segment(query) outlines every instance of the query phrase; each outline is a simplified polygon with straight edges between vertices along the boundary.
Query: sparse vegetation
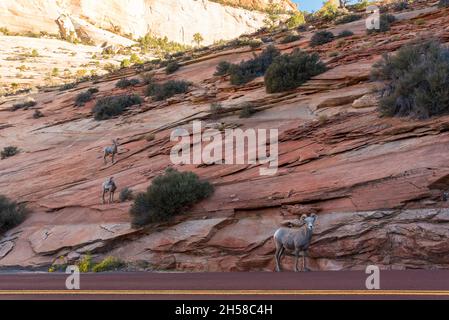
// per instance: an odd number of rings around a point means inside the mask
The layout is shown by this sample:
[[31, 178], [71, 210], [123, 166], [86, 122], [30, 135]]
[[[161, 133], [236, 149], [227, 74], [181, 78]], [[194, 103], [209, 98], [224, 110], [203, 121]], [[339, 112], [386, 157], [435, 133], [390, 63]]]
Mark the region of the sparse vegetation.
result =
[[28, 214], [28, 210], [24, 204], [19, 204], [13, 201], [2, 195], [0, 195], [0, 235], [9, 230], [17, 226], [23, 222]]
[[85, 105], [85, 104], [93, 99], [93, 95], [90, 91], [86, 91], [81, 93], [80, 93], [76, 96], [75, 101], [75, 106], [80, 107]]
[[260, 76], [264, 75], [266, 71], [273, 61], [281, 53], [273, 46], [268, 46], [261, 54], [257, 56], [255, 55], [253, 59], [245, 61], [243, 61], [239, 64], [232, 64], [229, 69], [230, 76], [230, 80], [233, 85], [241, 85], [250, 81]]
[[312, 77], [325, 71], [326, 69], [325, 65], [320, 60], [319, 55], [315, 53], [310, 54], [299, 49], [295, 49], [292, 53], [277, 57], [268, 69], [265, 76], [265, 82], [267, 93], [273, 93], [285, 91], [293, 89], [299, 86]]
[[69, 83], [62, 85], [59, 90], [62, 91], [63, 91], [75, 88], [77, 84], [78, 83]]
[[449, 114], [449, 49], [437, 42], [431, 41], [410, 45], [404, 46], [394, 55], [385, 55], [383, 59], [374, 66], [372, 74], [375, 80], [389, 81], [388, 85], [382, 90], [382, 95], [379, 108], [380, 113], [385, 116], [410, 116], [416, 118], [423, 119], [444, 114]]
[[257, 112], [257, 111], [251, 103], [245, 103], [242, 107], [239, 114], [239, 118], [248, 118], [250, 117]]
[[409, 1], [407, 0], [400, 0], [402, 1], [398, 1], [393, 4], [393, 10], [396, 11], [396, 12], [405, 10], [409, 8]]
[[291, 15], [291, 16], [287, 21], [286, 23], [288, 27], [289, 28], [291, 29], [296, 28], [304, 24], [305, 22], [305, 18], [303, 13], [301, 12], [295, 12], [295, 13]]
[[440, 0], [438, 4], [438, 5], [440, 8], [449, 7], [449, 0]]
[[185, 45], [180, 44], [175, 42], [169, 41], [167, 37], [162, 38], [158, 38], [154, 36], [149, 33], [143, 37], [138, 40], [140, 47], [142, 52], [147, 52], [151, 51], [158, 55], [162, 57], [168, 53], [174, 53], [182, 51], [186, 51], [190, 49], [190, 47]]
[[129, 59], [123, 59], [120, 64], [121, 69], [122, 68], [126, 68], [131, 66], [131, 63]]
[[79, 271], [83, 273], [88, 272], [91, 270], [93, 265], [91, 253], [90, 255], [89, 253], [85, 255], [77, 262], [77, 265], [79, 269]]
[[122, 78], [124, 79], [120, 79], [116, 84], [116, 87], [119, 88], [126, 88], [131, 86], [135, 86], [139, 84], [140, 82], [139, 80], [134, 78], [132, 79]]
[[348, 30], [344, 30], [340, 32], [337, 36], [337, 38], [341, 38], [353, 36], [355, 34], [352, 31]]
[[171, 74], [177, 71], [180, 67], [180, 66], [177, 61], [173, 61], [168, 63], [165, 69], [166, 74]]
[[333, 33], [329, 31], [318, 31], [312, 36], [310, 44], [313, 47], [328, 43], [334, 40], [334, 38], [335, 38]]
[[13, 156], [18, 154], [19, 153], [19, 149], [17, 147], [13, 146], [6, 146], [8, 147], [4, 147], [0, 154], [2, 160]]
[[33, 114], [33, 118], [36, 119], [40, 119], [38, 118], [44, 117], [44, 114], [39, 110], [35, 110]]
[[94, 117], [97, 121], [109, 119], [119, 115], [126, 111], [130, 107], [134, 105], [141, 104], [142, 100], [140, 96], [136, 95], [121, 95], [117, 96], [113, 96], [101, 98], [96, 104], [92, 110]]
[[201, 181], [195, 173], [191, 172], [180, 172], [169, 167], [164, 174], [153, 179], [152, 183], [148, 188], [146, 192], [138, 194], [130, 211], [132, 222], [134, 226], [141, 226], [155, 222], [165, 221], [178, 214], [182, 214], [191, 206], [201, 200], [210, 196], [213, 192], [213, 187], [209, 182]]
[[120, 191], [119, 197], [119, 201], [121, 202], [125, 202], [133, 199], [133, 192], [130, 188], [126, 187]]
[[37, 103], [34, 99], [30, 99], [24, 102], [18, 103], [17, 103], [13, 105], [11, 110], [14, 111], [21, 109], [26, 110], [38, 104]]
[[200, 45], [204, 40], [203, 36], [199, 33], [195, 33], [193, 36], [193, 41], [197, 44], [198, 48]]
[[283, 44], [290, 43], [296, 41], [298, 41], [301, 37], [298, 35], [297, 35], [292, 34], [288, 35], [281, 40], [282, 45]]
[[231, 63], [230, 63], [226, 61], [220, 61], [216, 68], [216, 72], [213, 74], [216, 76], [223, 76], [229, 73], [229, 68], [231, 67]]
[[165, 100], [175, 95], [187, 92], [191, 83], [186, 81], [171, 80], [162, 84], [154, 83], [150, 83], [147, 88], [147, 96], [151, 96], [157, 101]]
[[362, 19], [363, 16], [359, 14], [348, 14], [338, 18], [335, 23], [338, 24], [344, 24], [348, 23]]
[[125, 263], [119, 259], [118, 258], [109, 256], [104, 259], [99, 263], [93, 266], [92, 269], [93, 272], [98, 272], [115, 271], [120, 269], [124, 267]]

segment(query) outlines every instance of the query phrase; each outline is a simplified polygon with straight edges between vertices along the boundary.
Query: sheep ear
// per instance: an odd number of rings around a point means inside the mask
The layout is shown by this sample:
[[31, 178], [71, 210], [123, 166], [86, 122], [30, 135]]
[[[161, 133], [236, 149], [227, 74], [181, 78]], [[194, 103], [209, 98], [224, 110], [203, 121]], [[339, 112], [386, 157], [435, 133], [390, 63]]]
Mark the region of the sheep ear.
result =
[[300, 217], [300, 221], [304, 221], [307, 217], [307, 216], [308, 215], [304, 214]]
[[317, 219], [317, 215], [314, 213], [309, 216], [313, 218], [313, 222], [314, 224]]

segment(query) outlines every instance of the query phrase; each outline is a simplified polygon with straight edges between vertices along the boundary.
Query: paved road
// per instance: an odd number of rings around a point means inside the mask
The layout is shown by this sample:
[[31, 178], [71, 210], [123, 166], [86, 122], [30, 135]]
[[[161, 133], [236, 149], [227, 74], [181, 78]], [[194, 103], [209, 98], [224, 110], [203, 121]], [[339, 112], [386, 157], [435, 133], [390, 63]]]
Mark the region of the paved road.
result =
[[434, 299], [449, 299], [449, 271], [381, 271], [380, 278], [381, 290], [366, 290], [365, 286], [366, 274], [362, 271], [317, 272], [297, 273], [290, 272], [280, 273], [122, 273], [80, 274], [81, 291], [66, 291], [65, 284], [67, 275], [50, 273], [0, 273], [0, 299], [167, 299], [239, 299], [341, 299], [411, 299], [415, 298]]

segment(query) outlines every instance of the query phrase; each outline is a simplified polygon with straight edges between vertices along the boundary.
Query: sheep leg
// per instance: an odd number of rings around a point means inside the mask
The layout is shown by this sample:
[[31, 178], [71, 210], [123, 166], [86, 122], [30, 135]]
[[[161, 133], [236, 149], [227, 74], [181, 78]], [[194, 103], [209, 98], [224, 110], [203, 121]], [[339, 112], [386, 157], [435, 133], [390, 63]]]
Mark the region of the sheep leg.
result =
[[111, 203], [115, 202], [114, 201], [114, 192], [116, 191], [112, 191], [111, 193], [110, 191], [111, 199]]
[[105, 204], [105, 190], [103, 190], [102, 196], [103, 204]]
[[280, 256], [282, 252], [282, 246], [278, 246], [280, 245], [277, 243], [276, 244], [275, 260], [276, 264], [276, 271], [279, 272], [281, 271], [280, 262]]
[[112, 157], [112, 164], [114, 164], [114, 152], [111, 157]]
[[106, 151], [104, 154], [104, 158], [103, 156], [104, 160], [104, 164], [106, 165], [107, 163], [107, 159], [106, 161], [107, 155]]
[[299, 250], [295, 250], [295, 267], [294, 271], [297, 272], [299, 272], [298, 266], [299, 254]]
[[306, 272], [311, 270], [307, 268], [306, 265], [305, 261], [307, 256], [307, 251], [303, 251], [303, 271]]

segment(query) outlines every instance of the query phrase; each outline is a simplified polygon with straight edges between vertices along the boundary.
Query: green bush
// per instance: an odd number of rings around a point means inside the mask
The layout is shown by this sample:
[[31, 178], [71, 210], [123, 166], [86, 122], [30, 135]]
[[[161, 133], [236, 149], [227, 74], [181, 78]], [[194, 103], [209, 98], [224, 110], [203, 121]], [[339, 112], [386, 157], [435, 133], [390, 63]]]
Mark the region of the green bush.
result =
[[2, 160], [13, 156], [19, 153], [19, 149], [17, 147], [13, 146], [6, 146], [8, 147], [4, 147], [4, 148], [0, 153], [1, 158]]
[[63, 91], [75, 88], [77, 84], [78, 83], [68, 83], [63, 85], [58, 89], [61, 91]]
[[313, 47], [324, 44], [328, 43], [334, 40], [334, 36], [332, 32], [326, 31], [318, 31], [312, 36], [310, 44]]
[[229, 73], [229, 68], [231, 67], [231, 63], [230, 63], [226, 61], [220, 61], [216, 68], [216, 73], [215, 71], [214, 76], [223, 76]]
[[404, 46], [394, 55], [385, 55], [382, 60], [373, 67], [372, 75], [374, 80], [388, 81], [388, 85], [382, 90], [382, 95], [379, 108], [380, 113], [385, 116], [410, 116], [415, 118], [424, 119], [435, 116], [449, 113], [449, 49], [436, 42], [431, 41], [418, 44]]
[[250, 117], [257, 112], [257, 111], [254, 106], [250, 103], [247, 103], [243, 105], [242, 109], [241, 109], [239, 114], [239, 118], [248, 118]]
[[266, 71], [273, 61], [281, 53], [273, 46], [268, 46], [261, 54], [257, 56], [255, 55], [253, 59], [245, 61], [243, 61], [239, 65], [234, 64], [229, 67], [230, 78], [231, 84], [235, 85], [239, 85], [244, 84], [260, 76], [264, 75]]
[[92, 87], [87, 90], [87, 91], [91, 93], [92, 94], [98, 93], [99, 91], [99, 89], [95, 87]]
[[352, 31], [348, 30], [344, 30], [340, 32], [337, 36], [337, 38], [341, 38], [353, 36], [355, 34]]
[[297, 41], [302, 38], [298, 35], [288, 35], [282, 39], [281, 42], [283, 44], [290, 43], [296, 41]]
[[146, 192], [138, 194], [135, 199], [130, 211], [132, 218], [132, 222], [134, 226], [142, 226], [149, 223], [165, 221], [176, 215], [181, 214], [187, 210], [192, 205], [209, 196], [213, 193], [213, 187], [209, 182], [201, 181], [195, 173], [191, 172], [180, 172], [169, 167], [164, 174], [153, 179], [152, 183], [148, 188]]
[[126, 187], [123, 189], [122, 189], [119, 195], [119, 198], [120, 202], [125, 202], [133, 199], [133, 192], [130, 188]]
[[401, 11], [405, 10], [409, 8], [409, 4], [408, 0], [400, 0], [402, 1], [398, 1], [393, 4], [393, 10], [397, 12], [397, 11]]
[[184, 81], [171, 80], [162, 84], [150, 83], [147, 88], [147, 96], [151, 96], [157, 101], [161, 101], [169, 98], [175, 95], [187, 92], [191, 84], [190, 82]]
[[344, 24], [348, 23], [362, 19], [363, 16], [359, 14], [348, 14], [341, 17], [336, 20], [336, 24]]
[[23, 222], [28, 214], [28, 210], [24, 204], [18, 204], [15, 202], [0, 194], [0, 234], [1, 234], [17, 226]]
[[75, 106], [84, 106], [85, 104], [93, 99], [93, 95], [90, 91], [86, 91], [77, 95], [75, 99]]
[[265, 76], [265, 81], [266, 91], [269, 93], [273, 93], [285, 91], [293, 89], [299, 86], [312, 77], [325, 71], [326, 69], [325, 65], [320, 60], [319, 55], [315, 53], [310, 54], [299, 49], [295, 49], [292, 53], [282, 55], [276, 59], [268, 69]]
[[381, 14], [380, 17], [380, 28], [378, 29], [367, 29], [367, 33], [369, 34], [376, 33], [381, 33], [389, 31], [391, 27], [391, 23], [392, 23], [397, 20], [396, 19], [394, 15], [388, 14]]
[[77, 262], [77, 266], [78, 266], [80, 272], [90, 272], [93, 266], [92, 257], [89, 253], [84, 256]]
[[115, 271], [120, 269], [125, 266], [125, 263], [119, 259], [114, 257], [107, 257], [104, 259], [99, 263], [93, 266], [92, 269], [93, 272], [98, 272]]
[[180, 67], [180, 65], [175, 61], [168, 63], [165, 69], [166, 74], [171, 74], [177, 71]]
[[33, 100], [29, 100], [21, 103], [14, 104], [12, 108], [12, 111], [15, 111], [20, 109], [27, 110], [27, 109], [36, 105], [37, 105], [37, 102]]
[[120, 67], [122, 68], [126, 68], [131, 66], [131, 63], [129, 59], [125, 59], [121, 61]]
[[124, 79], [120, 79], [116, 84], [116, 87], [119, 88], [126, 88], [132, 86], [138, 85], [141, 82], [137, 79], [132, 79], [122, 78]]
[[33, 118], [36, 119], [43, 117], [44, 117], [44, 114], [39, 110], [35, 110], [33, 114]]
[[440, 0], [438, 5], [440, 8], [449, 7], [449, 0]]
[[95, 120], [99, 121], [109, 119], [116, 116], [121, 114], [125, 111], [130, 107], [134, 105], [141, 104], [143, 100], [137, 95], [121, 95], [117, 96], [104, 97], [98, 101], [92, 110]]

